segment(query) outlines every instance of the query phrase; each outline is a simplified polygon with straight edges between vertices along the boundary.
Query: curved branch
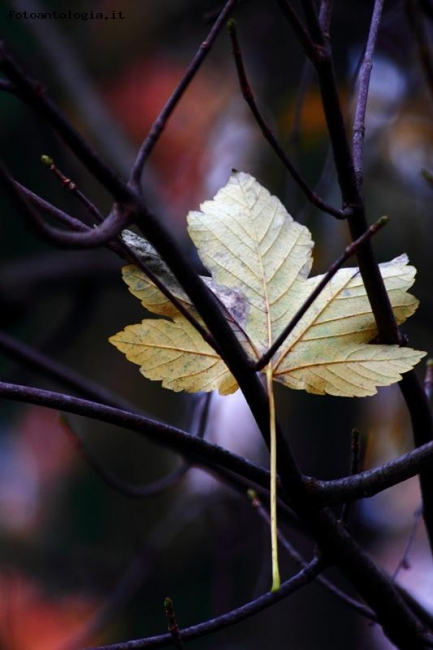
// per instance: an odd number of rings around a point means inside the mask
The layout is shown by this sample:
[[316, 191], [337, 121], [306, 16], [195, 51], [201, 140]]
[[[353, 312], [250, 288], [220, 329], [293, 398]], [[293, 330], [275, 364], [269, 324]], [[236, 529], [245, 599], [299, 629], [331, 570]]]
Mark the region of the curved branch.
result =
[[[319, 559], [314, 559], [307, 566], [294, 576], [281, 584], [280, 590], [273, 592], [269, 592], [242, 606], [218, 617], [190, 627], [179, 630], [182, 640], [192, 640], [220, 630], [242, 621], [282, 600], [313, 581], [323, 569], [323, 564]], [[165, 647], [173, 644], [171, 634], [164, 634], [156, 637], [109, 645], [95, 647], [91, 650], [140, 650]]]
[[[88, 450], [80, 437], [66, 421], [65, 431], [80, 455], [102, 480], [106, 485], [127, 497], [140, 499], [152, 497], [156, 496], [169, 489], [180, 482], [192, 466], [192, 462], [184, 461], [182, 465], [178, 467], [162, 478], [153, 482], [143, 486], [131, 484], [121, 480], [113, 473], [105, 468]], [[202, 439], [206, 428], [209, 413], [210, 399], [211, 394], [206, 394], [204, 403], [199, 416], [196, 430], [193, 434]]]
[[21, 185], [15, 182], [2, 162], [0, 160], [0, 178], [2, 183], [9, 195], [28, 222], [42, 235], [44, 239], [58, 247], [67, 248], [93, 248], [106, 244], [118, 236], [133, 220], [133, 212], [124, 206], [115, 210], [97, 227], [80, 232], [60, 230], [52, 227], [44, 221], [30, 203], [22, 190]]
[[91, 232], [90, 228], [78, 219], [75, 218], [61, 210], [38, 195], [34, 193], [26, 187], [14, 180], [14, 183], [16, 187], [30, 202], [32, 204], [40, 209], [60, 222], [66, 225], [70, 230], [74, 230], [80, 232]]
[[265, 470], [251, 462], [224, 449], [174, 427], [161, 423], [138, 414], [125, 411], [109, 406], [46, 390], [4, 382], [0, 382], [0, 397], [16, 401], [35, 404], [86, 417], [126, 428], [148, 438], [154, 442], [170, 449], [190, 459], [195, 463], [200, 465], [209, 466], [213, 471], [218, 472], [218, 465], [240, 475], [265, 488], [269, 487], [269, 473]]
[[376, 468], [348, 477], [327, 481], [312, 479], [310, 485], [311, 492], [317, 499], [319, 503], [323, 503], [328, 506], [340, 504], [359, 499], [369, 498], [414, 476], [427, 469], [431, 469], [433, 462], [433, 440], [403, 455]]
[[[221, 350], [211, 335], [182, 303], [152, 271], [139, 255], [119, 237], [121, 233], [128, 224], [112, 213], [101, 225], [93, 229], [58, 209], [12, 179], [7, 171], [0, 163], [0, 175], [23, 214], [41, 231], [49, 241], [59, 247], [84, 248], [105, 245], [125, 259], [135, 264], [166, 297], [191, 324], [208, 344], [220, 355]], [[52, 228], [44, 222], [28, 203], [27, 198], [35, 205], [69, 226], [74, 232], [67, 232]], [[92, 206], [86, 197], [79, 191], [79, 198], [85, 202], [88, 207]], [[99, 212], [93, 214], [99, 218]]]
[[334, 216], [339, 219], [343, 219], [347, 217], [343, 210], [335, 208], [326, 202], [311, 189], [290, 160], [277, 140], [275, 136], [263, 117], [259, 110], [247, 78], [237, 35], [236, 26], [234, 21], [230, 21], [228, 25], [229, 32], [232, 42], [232, 50], [238, 74], [239, 83], [243, 97], [248, 105], [254, 118], [258, 125], [263, 135], [282, 162], [294, 180], [311, 203], [323, 211]]
[[153, 124], [148, 135], [142, 144], [138, 153], [132, 169], [129, 182], [130, 186], [138, 190], [140, 187], [141, 176], [146, 162], [174, 110], [177, 106], [188, 86], [197, 73], [201, 65], [205, 59], [238, 0], [228, 0], [219, 15], [206, 39], [202, 43], [194, 57], [185, 72], [182, 78]]
[[166, 491], [177, 484], [185, 475], [191, 467], [191, 463], [185, 463], [178, 467], [162, 478], [146, 485], [137, 485], [121, 480], [112, 472], [103, 466], [88, 450], [86, 446], [80, 438], [66, 421], [64, 428], [75, 449], [99, 478], [109, 487], [125, 497], [133, 499], [142, 499], [156, 496]]
[[100, 403], [110, 405], [120, 409], [138, 411], [136, 407], [128, 401], [113, 394], [108, 390], [103, 388], [98, 384], [88, 379], [79, 373], [52, 359], [42, 352], [14, 338], [0, 330], [0, 350], [5, 354], [14, 359], [23, 363], [27, 366], [38, 371], [44, 375], [58, 381], [62, 385], [72, 390], [85, 399], [94, 400]]
[[[344, 527], [339, 525], [327, 510], [317, 510], [304, 482], [301, 489], [292, 478], [293, 491], [290, 495], [300, 518], [313, 534], [324, 553], [327, 563], [337, 565], [353, 583], [371, 608], [377, 613], [378, 619], [391, 639], [402, 641], [415, 650], [425, 647], [424, 629], [393, 583], [363, 552]], [[0, 397], [42, 405], [116, 424], [146, 436], [190, 458], [195, 462], [212, 467], [212, 471], [218, 471], [219, 465], [239, 473], [259, 485], [268, 484], [268, 472], [221, 448], [188, 435], [177, 429], [128, 412], [43, 390], [0, 382]], [[280, 591], [270, 595], [278, 596]]]

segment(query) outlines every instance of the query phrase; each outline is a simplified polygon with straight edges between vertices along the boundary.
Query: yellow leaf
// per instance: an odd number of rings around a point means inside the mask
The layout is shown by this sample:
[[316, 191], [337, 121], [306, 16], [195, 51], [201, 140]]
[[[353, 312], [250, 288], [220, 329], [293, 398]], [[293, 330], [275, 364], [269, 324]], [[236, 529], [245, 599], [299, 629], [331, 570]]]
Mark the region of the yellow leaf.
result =
[[[324, 276], [308, 278], [312, 263], [312, 240], [307, 228], [294, 222], [281, 203], [252, 177], [243, 173], [233, 173], [227, 185], [218, 192], [214, 199], [203, 204], [201, 210], [188, 214], [188, 230], [202, 260], [213, 276], [203, 279], [219, 301], [234, 332], [250, 358], [258, 361], [281, 333]], [[354, 267], [339, 270], [300, 320], [265, 368], [270, 411], [272, 591], [279, 590], [280, 576], [278, 563], [276, 478], [277, 474], [275, 410], [272, 380], [276, 380], [292, 388], [304, 389], [312, 393], [352, 397], [375, 394], [377, 386], [388, 385], [401, 380], [401, 374], [411, 369], [426, 353], [397, 346], [370, 344], [378, 332], [359, 270]], [[123, 269], [123, 276], [132, 293], [139, 298], [146, 309], [161, 318], [143, 320], [141, 324], [129, 326], [109, 340], [132, 361], [140, 365], [140, 370], [147, 378], [162, 381], [162, 385], [173, 390], [200, 391], [219, 390], [223, 395], [235, 391], [238, 385], [222, 360], [171, 302], [134, 265]], [[380, 267], [397, 322], [401, 323], [415, 311], [419, 302], [407, 292], [414, 280], [415, 269], [407, 265], [407, 257], [403, 255]], [[149, 244], [126, 231], [122, 236], [189, 312], [204, 326], [193, 306], [172, 275]]]
[[[281, 203], [248, 174], [235, 172], [213, 200], [203, 203], [200, 210], [188, 214], [188, 230], [203, 262], [213, 278], [203, 278], [220, 302], [235, 333], [250, 358], [258, 360], [271, 345], [323, 277], [308, 278], [312, 263], [312, 240], [307, 228], [295, 222]], [[392, 345], [378, 345], [370, 343], [377, 334], [375, 322], [359, 271], [355, 268], [345, 268], [338, 271], [297, 325], [270, 362], [274, 379], [292, 388], [306, 390], [312, 393], [342, 396], [362, 396], [374, 394], [377, 387], [395, 383], [424, 356], [424, 352]], [[134, 265], [123, 269], [124, 278], [132, 293], [138, 297], [146, 309], [163, 318], [145, 320], [140, 324], [130, 326], [109, 340], [132, 361], [140, 365], [141, 372], [148, 378], [161, 381], [164, 387], [192, 392], [218, 390], [224, 395], [236, 390], [237, 384], [221, 359], [162, 293]], [[419, 302], [407, 291], [414, 282], [415, 269], [407, 264], [407, 257], [403, 255], [380, 267], [397, 321], [401, 323], [415, 311]], [[124, 234], [136, 250], [143, 244], [142, 254], [170, 290], [196, 318], [200, 320], [188, 298], [148, 244], [131, 234]]]

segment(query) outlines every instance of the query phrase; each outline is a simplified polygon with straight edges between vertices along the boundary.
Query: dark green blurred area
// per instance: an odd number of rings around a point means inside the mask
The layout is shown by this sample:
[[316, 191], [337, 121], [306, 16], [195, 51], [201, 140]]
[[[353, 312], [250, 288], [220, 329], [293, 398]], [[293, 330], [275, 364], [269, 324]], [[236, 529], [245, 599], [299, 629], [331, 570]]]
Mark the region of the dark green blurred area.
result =
[[[111, 594], [130, 566], [137, 567], [135, 592], [118, 609], [101, 638], [107, 644], [166, 632], [163, 598], [173, 598], [179, 625], [188, 626], [238, 606], [269, 588], [270, 558], [268, 531], [246, 499], [227, 490], [191, 491], [186, 481], [157, 497], [140, 501], [126, 498], [107, 487], [75, 453], [55, 417], [46, 421], [27, 406], [2, 402], [0, 428], [0, 570], [4, 577], [6, 601], [15, 581], [37, 585], [36, 595], [26, 601], [27, 612], [40, 598], [52, 606], [51, 618], [58, 616], [67, 640]], [[117, 171], [123, 175], [149, 126], [209, 30], [219, 6], [212, 0], [184, 0], [73, 2], [73, 12], [122, 11], [125, 19], [39, 21], [38, 30], [52, 30], [68, 49], [107, 115], [116, 122], [118, 131], [95, 136], [79, 99], [82, 87], [76, 84], [74, 99], [57, 73], [62, 62], [49, 54], [33, 21], [8, 17], [19, 3], [4, 2], [0, 10], [1, 33], [28, 73], [41, 82], [68, 117]], [[188, 430], [194, 403], [191, 397], [166, 391], [148, 381], [107, 342], [109, 336], [146, 316], [138, 301], [129, 294], [120, 277], [121, 262], [110, 250], [55, 251], [30, 230], [10, 202], [0, 195], [0, 321], [3, 330], [124, 397], [155, 418]], [[421, 168], [433, 169], [433, 114], [402, 5], [387, 2], [377, 51], [378, 75], [372, 83], [365, 149], [365, 191], [370, 223], [386, 213], [391, 221], [374, 242], [378, 260], [386, 261], [405, 251], [418, 270], [414, 293], [421, 301], [416, 315], [403, 328], [414, 348], [432, 350], [432, 189], [421, 175]], [[243, 103], [237, 84], [228, 36], [224, 31], [185, 98], [185, 114], [197, 110], [190, 122], [173, 117], [149, 161], [144, 180], [151, 204], [197, 263], [185, 230], [185, 213], [210, 196], [211, 177], [222, 184], [239, 164], [284, 201], [288, 210], [310, 227], [316, 242], [314, 273], [323, 272], [348, 244], [347, 226], [310, 208], [260, 134]], [[290, 137], [304, 64], [302, 50], [275, 5], [258, 0], [242, 2], [235, 13], [244, 58], [258, 102], [270, 124], [312, 187], [322, 175], [328, 151], [328, 142], [313, 74], [304, 102], [299, 137]], [[390, 387], [372, 398], [348, 400], [277, 389], [279, 415], [303, 472], [322, 478], [335, 478], [349, 472], [351, 431], [356, 425], [368, 441], [368, 462], [376, 464], [411, 447], [410, 430], [398, 390]], [[276, 606], [230, 629], [188, 644], [191, 649], [374, 648], [368, 625], [316, 584]], [[63, 210], [90, 223], [83, 207], [39, 161], [46, 153], [106, 215], [110, 209], [109, 197], [43, 121], [21, 102], [2, 91], [0, 99], [0, 146], [3, 160], [18, 181]], [[160, 478], [180, 463], [172, 453], [120, 429], [70, 416], [67, 420], [99, 462], [124, 480], [144, 485]], [[337, 3], [331, 32], [338, 76], [350, 126], [351, 76], [363, 48], [372, 2]], [[404, 544], [418, 497], [415, 493], [400, 518], [379, 527], [367, 508], [355, 509], [353, 526], [371, 553], [387, 563], [383, 548]], [[1, 355], [2, 380], [63, 391], [62, 386]], [[90, 601], [90, 608], [73, 624], [61, 618], [55, 604], [64, 598]], [[339, 195], [331, 164], [319, 189], [324, 198], [338, 205]], [[56, 648], [60, 644], [40, 638], [35, 646], [30, 622], [20, 648]], [[289, 530], [287, 535], [309, 555], [312, 550], [302, 534]], [[45, 0], [44, 10], [69, 11], [71, 3]], [[12, 648], [4, 618], [0, 618], [4, 648]], [[283, 575], [287, 577], [297, 569], [282, 556]], [[230, 148], [230, 143], [242, 130], [244, 147]], [[46, 462], [53, 444], [58, 466]], [[196, 84], [199, 99], [187, 104]], [[233, 414], [234, 430], [242, 427]], [[225, 150], [215, 145], [228, 139]]]

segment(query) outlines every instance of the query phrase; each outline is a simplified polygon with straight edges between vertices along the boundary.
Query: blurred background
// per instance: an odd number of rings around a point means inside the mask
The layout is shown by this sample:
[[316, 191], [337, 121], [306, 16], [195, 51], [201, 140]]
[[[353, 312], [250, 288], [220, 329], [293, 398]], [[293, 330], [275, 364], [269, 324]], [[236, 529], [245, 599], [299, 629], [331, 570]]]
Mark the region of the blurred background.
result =
[[[65, 650], [165, 633], [164, 596], [172, 597], [181, 628], [241, 605], [270, 587], [269, 531], [248, 500], [197, 469], [158, 495], [141, 500], [128, 498], [104, 484], [70, 443], [68, 427], [81, 437], [93, 458], [120, 479], [140, 486], [154, 482], [180, 465], [177, 456], [120, 428], [70, 416], [64, 423], [55, 411], [3, 401], [0, 408], [0, 646], [8, 650]], [[214, 0], [78, 0], [72, 4], [66, 0], [5, 0], [0, 9], [2, 35], [30, 75], [41, 82], [71, 120], [107, 162], [126, 179], [136, 151], [206, 35], [221, 6]], [[33, 347], [105, 387], [157, 419], [191, 431], [199, 399], [165, 390], [143, 378], [107, 341], [109, 336], [146, 316], [121, 281], [121, 260], [108, 250], [55, 251], [28, 230], [12, 205], [0, 196], [0, 323], [2, 332]], [[233, 167], [252, 174], [284, 203], [291, 214], [311, 229], [316, 244], [313, 273], [323, 273], [349, 242], [346, 226], [309, 205], [261, 135], [240, 93], [228, 33], [223, 32], [176, 110], [150, 157], [143, 179], [147, 200], [194, 261], [198, 263], [186, 232], [186, 215], [225, 184]], [[414, 293], [420, 300], [419, 312], [403, 328], [414, 348], [432, 350], [432, 189], [421, 170], [433, 170], [433, 106], [419, 65], [418, 53], [403, 2], [386, 2], [371, 81], [365, 148], [365, 192], [370, 223], [387, 213], [391, 223], [374, 239], [378, 259], [384, 262], [405, 252], [418, 270]], [[274, 4], [253, 0], [241, 2], [235, 13], [244, 60], [255, 97], [267, 121], [308, 182], [329, 202], [339, 206], [339, 197], [316, 80], [293, 33]], [[277, 389], [278, 415], [303, 471], [322, 479], [338, 478], [350, 470], [350, 431], [356, 426], [361, 433], [365, 469], [411, 449], [410, 425], [398, 387], [383, 388], [372, 398], [349, 400]], [[315, 583], [276, 606], [232, 628], [188, 644], [193, 649], [255, 650], [262, 647], [308, 649], [389, 647], [376, 627], [371, 626]], [[50, 128], [15, 97], [3, 92], [0, 98], [0, 145], [5, 161], [18, 181], [65, 211], [88, 222], [84, 208], [39, 161], [44, 153], [106, 214], [110, 209], [110, 198], [62, 144]], [[431, 561], [417, 512], [420, 500], [416, 479], [355, 506], [350, 525], [372, 556], [392, 573], [399, 567], [411, 534], [414, 541], [397, 578], [433, 610]], [[341, 93], [350, 129], [357, 67], [364, 48], [373, 2], [357, 1], [336, 4], [331, 34]], [[229, 398], [211, 397], [208, 437], [267, 466], [267, 454], [239, 394]], [[70, 392], [59, 383], [15, 359], [5, 343], [0, 344], [1, 380]], [[79, 19], [24, 19], [21, 14], [55, 11], [82, 13]], [[296, 528], [285, 527], [288, 538], [310, 558], [312, 545]], [[297, 569], [281, 552], [284, 578]], [[428, 10], [422, 18], [429, 38], [433, 24]], [[92, 11], [111, 16], [106, 20], [91, 19]], [[329, 576], [346, 589], [338, 573]]]

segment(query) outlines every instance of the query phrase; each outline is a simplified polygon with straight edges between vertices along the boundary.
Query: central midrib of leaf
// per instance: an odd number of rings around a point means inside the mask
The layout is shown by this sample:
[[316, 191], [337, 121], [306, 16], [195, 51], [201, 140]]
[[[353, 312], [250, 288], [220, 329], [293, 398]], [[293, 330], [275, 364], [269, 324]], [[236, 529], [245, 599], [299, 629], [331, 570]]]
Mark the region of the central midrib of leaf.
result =
[[[255, 241], [257, 256], [259, 260], [261, 276], [266, 313], [267, 329], [268, 338], [267, 345], [267, 349], [271, 346], [273, 341], [272, 338], [272, 331], [271, 312], [268, 288], [269, 283], [267, 278], [266, 278], [264, 265], [263, 262], [263, 257], [261, 249], [261, 244], [263, 244], [263, 238], [260, 242], [258, 235], [257, 230], [254, 226]], [[272, 359], [269, 364], [272, 368]], [[272, 243], [271, 246], [272, 249]]]

